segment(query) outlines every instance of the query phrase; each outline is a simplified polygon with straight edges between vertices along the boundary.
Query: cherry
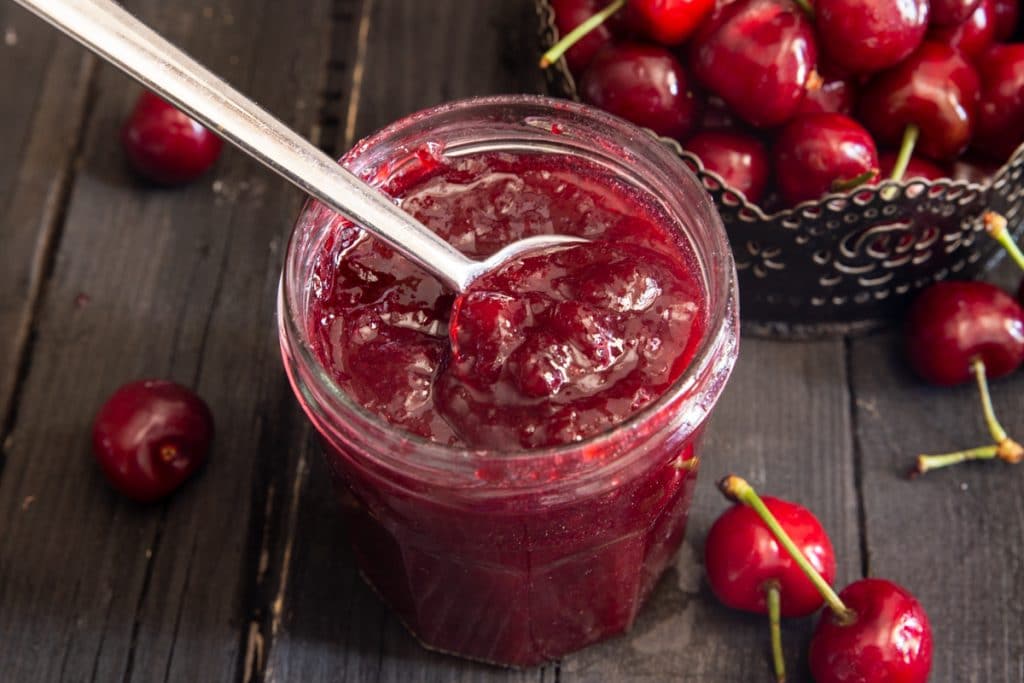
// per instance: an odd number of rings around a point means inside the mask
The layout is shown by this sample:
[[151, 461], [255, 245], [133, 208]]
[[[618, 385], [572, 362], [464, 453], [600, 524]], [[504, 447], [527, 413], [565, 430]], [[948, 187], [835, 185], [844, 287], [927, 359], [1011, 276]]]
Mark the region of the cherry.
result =
[[838, 596], [851, 615], [845, 620], [832, 613], [823, 613], [816, 627], [809, 646], [809, 663], [812, 676], [817, 683], [914, 683], [927, 681], [930, 670], [933, 646], [930, 626], [923, 607], [913, 595], [898, 585], [883, 579], [868, 578], [851, 583]]
[[[814, 679], [820, 683], [917, 683], [926, 681], [931, 663], [932, 642], [929, 624], [921, 606], [908, 592], [889, 582], [871, 579], [854, 582], [839, 595], [803, 553], [749, 483], [733, 474], [719, 481], [719, 489], [728, 498], [751, 508], [763, 522], [816, 589], [829, 608], [819, 621], [812, 642], [811, 668]], [[776, 663], [776, 678], [783, 681], [784, 673], [781, 668], [781, 650], [773, 628], [773, 653]], [[896, 601], [893, 596], [897, 594], [905, 599]], [[749, 546], [746, 550], [748, 558], [753, 551]]]
[[817, 87], [809, 87], [797, 110], [797, 115], [819, 113], [836, 113], [848, 116], [852, 114], [856, 95], [854, 82], [847, 78], [833, 78], [825, 77]]
[[971, 281], [946, 281], [936, 283], [925, 289], [917, 296], [908, 312], [905, 331], [905, 345], [910, 365], [918, 375], [930, 383], [941, 386], [952, 386], [970, 381], [973, 377], [972, 362], [977, 359], [981, 361], [989, 378], [998, 378], [1013, 372], [1024, 362], [1024, 310], [1004, 291], [988, 283]]
[[938, 26], [948, 26], [961, 24], [968, 19], [980, 3], [981, 0], [930, 0], [931, 16], [931, 23]]
[[815, 22], [821, 46], [832, 62], [854, 73], [869, 73], [895, 65], [915, 51], [924, 39], [928, 25], [929, 0], [814, 0]]
[[[922, 178], [928, 180], [934, 180], [949, 177], [948, 173], [937, 165], [921, 157], [910, 158], [900, 179]], [[880, 170], [880, 175], [885, 178], [892, 177], [898, 156], [896, 152], [889, 151], [881, 153], [879, 158]]]
[[[612, 32], [607, 24], [601, 23], [581, 37], [565, 50], [564, 55], [573, 74], [579, 75], [585, 69], [600, 50], [612, 41]], [[551, 6], [554, 12], [555, 25], [560, 35], [565, 36], [595, 15], [608, 4], [606, 0], [552, 0]]]
[[625, 12], [628, 24], [641, 34], [663, 45], [677, 45], [686, 40], [712, 11], [715, 6], [715, 0], [628, 0]]
[[580, 89], [582, 97], [587, 102], [653, 131], [662, 136], [683, 139], [692, 131], [698, 118], [700, 107], [696, 96], [689, 86], [689, 80], [682, 66], [670, 52], [660, 47], [635, 44], [609, 45], [595, 57], [583, 76]]
[[213, 435], [213, 418], [206, 404], [189, 389], [173, 382], [160, 380], [145, 380], [126, 384], [114, 392], [100, 408], [93, 425], [93, 453], [109, 483], [125, 496], [141, 502], [151, 502], [167, 496], [181, 485], [205, 461]]
[[131, 166], [141, 175], [154, 182], [165, 185], [175, 185], [190, 182], [205, 173], [216, 161], [222, 149], [222, 140], [205, 127], [153, 93], [144, 91], [140, 96], [131, 115], [122, 128], [121, 140]]
[[[733, 505], [717, 519], [708, 534], [705, 545], [705, 564], [709, 584], [716, 597], [728, 607], [758, 614], [768, 614], [768, 589], [773, 588], [780, 593], [780, 615], [788, 617], [807, 616], [821, 607], [824, 601], [819, 592], [753, 509], [744, 505]], [[773, 497], [763, 497], [763, 502], [790, 536], [798, 549], [830, 585], [834, 581], [836, 566], [833, 547], [821, 524], [811, 512], [800, 505]]]
[[706, 88], [719, 96], [743, 119], [758, 127], [769, 127], [783, 124], [797, 112], [815, 68], [817, 53], [812, 26], [804, 11], [789, 0], [736, 0], [717, 9], [698, 31], [691, 42], [689, 56], [691, 69], [694, 75]]
[[982, 0], [967, 20], [959, 24], [951, 26], [932, 26], [928, 33], [928, 40], [947, 44], [963, 53], [967, 58], [972, 60], [976, 58], [995, 42], [996, 24], [995, 7], [994, 0]]
[[926, 41], [915, 53], [898, 65], [875, 76], [862, 92], [858, 107], [860, 119], [882, 145], [898, 145], [909, 127], [914, 125], [920, 132], [919, 151], [932, 159], [943, 160], [955, 158], [967, 147], [973, 131], [979, 88], [978, 76], [971, 64], [952, 47]]
[[1005, 162], [1024, 141], [1024, 43], [994, 45], [978, 59], [977, 65], [982, 85], [977, 120], [977, 132], [972, 145], [975, 149], [996, 161]]
[[995, 30], [995, 40], [999, 42], [1010, 40], [1018, 23], [1020, 10], [1019, 0], [993, 0], [993, 14], [994, 18], [993, 22]]
[[[628, 0], [613, 0], [609, 3], [592, 0], [563, 0], [553, 4], [557, 26], [563, 37], [541, 57], [540, 67], [547, 68], [565, 53], [574, 72], [586, 66], [600, 48], [610, 40], [612, 31], [605, 23], [614, 17], [623, 16], [622, 23], [626, 30], [663, 45], [671, 46], [683, 42], [714, 9], [715, 0]], [[575, 51], [582, 43], [584, 49]], [[567, 15], [560, 19], [562, 11]]]
[[686, 149], [698, 156], [706, 169], [718, 174], [731, 188], [741, 191], [749, 202], [758, 203], [762, 196], [768, 179], [768, 156], [763, 144], [756, 138], [747, 134], [735, 132], [704, 130], [691, 138], [685, 145]]
[[969, 281], [947, 281], [934, 284], [921, 292], [913, 302], [907, 315], [904, 339], [906, 352], [910, 365], [919, 376], [933, 384], [947, 387], [975, 379], [981, 397], [984, 414], [994, 445], [950, 454], [918, 456], [916, 472], [921, 473], [967, 460], [998, 458], [1014, 464], [1024, 458], [1024, 448], [1008, 436], [996, 417], [992, 406], [987, 379], [1000, 377], [1015, 371], [1024, 361], [1024, 311], [1010, 295], [989, 283]]
[[791, 204], [818, 198], [827, 193], [845, 190], [877, 179], [879, 166], [876, 148], [870, 134], [854, 120], [840, 114], [821, 113], [797, 117], [783, 128], [774, 146], [774, 164], [777, 183], [784, 200]]

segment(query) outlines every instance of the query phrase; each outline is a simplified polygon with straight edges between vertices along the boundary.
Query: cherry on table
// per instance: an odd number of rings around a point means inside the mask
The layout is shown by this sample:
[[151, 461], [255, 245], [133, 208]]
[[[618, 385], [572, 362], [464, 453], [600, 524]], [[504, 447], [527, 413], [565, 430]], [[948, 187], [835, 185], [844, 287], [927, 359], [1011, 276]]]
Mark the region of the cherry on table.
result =
[[914, 52], [924, 39], [928, 26], [929, 0], [814, 0], [815, 23], [821, 46], [831, 61], [853, 73], [869, 73], [893, 66]]
[[768, 156], [763, 144], [754, 136], [739, 132], [705, 130], [696, 134], [687, 141], [685, 148], [699, 157], [705, 168], [718, 174], [731, 188], [741, 191], [750, 203], [758, 203], [763, 195], [768, 179]]
[[[728, 498], [752, 509], [768, 528], [819, 593], [827, 608], [818, 623], [812, 640], [811, 669], [817, 683], [925, 683], [931, 665], [932, 647], [931, 629], [921, 604], [909, 593], [891, 582], [871, 579], [854, 582], [838, 595], [803, 553], [750, 484], [733, 474], [719, 481], [719, 489]], [[776, 662], [776, 678], [783, 681], [784, 672], [781, 668], [781, 650], [773, 630], [773, 656]], [[752, 549], [746, 551], [749, 558]]]
[[672, 53], [661, 47], [628, 43], [608, 46], [596, 55], [583, 76], [580, 87], [581, 97], [587, 102], [641, 126], [649, 128], [659, 135], [679, 139], [686, 138], [694, 128], [700, 112], [700, 103], [690, 86], [686, 72]]
[[958, 50], [971, 60], [975, 59], [995, 42], [996, 26], [996, 20], [994, 0], [983, 0], [965, 22], [951, 26], [932, 26], [929, 31], [927, 39], [932, 41], [946, 44]]
[[758, 127], [769, 127], [783, 124], [796, 113], [804, 96], [807, 85], [817, 76], [814, 71], [817, 55], [813, 27], [804, 10], [789, 0], [736, 0], [717, 9], [698, 31], [690, 43], [689, 62], [693, 74], [703, 86], [723, 99], [741, 118]]
[[144, 380], [123, 385], [110, 396], [100, 409], [94, 421], [92, 437], [94, 455], [109, 483], [127, 497], [142, 502], [152, 502], [167, 496], [187, 480], [206, 459], [213, 436], [213, 418], [205, 402], [189, 389], [173, 382], [161, 380]]
[[1006, 162], [1013, 153], [1024, 141], [1024, 43], [991, 46], [976, 62], [981, 81], [981, 94], [977, 117], [977, 131], [972, 144], [973, 149], [1000, 163]]
[[952, 386], [974, 380], [978, 386], [985, 420], [994, 444], [964, 451], [937, 455], [922, 455], [917, 458], [916, 474], [970, 460], [998, 458], [1014, 464], [1024, 459], [1024, 447], [1009, 437], [994, 413], [987, 380], [1004, 376], [1018, 369], [1024, 360], [1024, 310], [1009, 294], [991, 284], [973, 281], [946, 281], [936, 283], [922, 291], [913, 302], [907, 314], [904, 336], [905, 351], [910, 366], [922, 379], [939, 386]]
[[223, 144], [220, 138], [196, 121], [153, 93], [144, 91], [140, 96], [131, 115], [122, 128], [121, 141], [129, 162], [138, 173], [156, 183], [164, 185], [177, 185], [195, 180], [211, 168], [220, 154]]
[[808, 200], [816, 199], [827, 193], [851, 189], [859, 184], [877, 180], [879, 164], [875, 145], [869, 133], [853, 119], [839, 114], [822, 113], [796, 117], [783, 128], [774, 146], [774, 164], [776, 181], [784, 200], [792, 205]]
[[938, 26], [948, 26], [961, 24], [968, 19], [982, 0], [930, 0], [931, 23]]
[[858, 105], [860, 119], [873, 134], [880, 145], [898, 146], [909, 128], [914, 127], [919, 131], [918, 150], [926, 156], [939, 161], [955, 158], [966, 148], [974, 131], [979, 90], [979, 79], [974, 67], [957, 51], [946, 45], [926, 41], [916, 52], [898, 65], [875, 76], [862, 91]]
[[931, 628], [926, 614], [920, 602], [907, 590], [888, 580], [869, 578], [850, 583], [838, 596], [849, 612], [847, 618], [828, 611], [820, 617], [809, 646], [809, 664], [812, 676], [817, 683], [925, 683], [930, 673], [933, 646]]

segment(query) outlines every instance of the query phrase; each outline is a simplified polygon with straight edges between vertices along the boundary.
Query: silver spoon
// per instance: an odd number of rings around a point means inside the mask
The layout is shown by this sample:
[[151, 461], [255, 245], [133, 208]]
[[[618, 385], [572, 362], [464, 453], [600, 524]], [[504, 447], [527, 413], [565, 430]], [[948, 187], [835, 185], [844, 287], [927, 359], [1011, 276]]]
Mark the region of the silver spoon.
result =
[[551, 235], [530, 237], [509, 244], [484, 261], [471, 260], [395, 205], [391, 199], [352, 174], [287, 126], [144, 25], [112, 0], [13, 0], [217, 132], [223, 138], [374, 235], [429, 272], [450, 289], [462, 293], [475, 278], [528, 251], [585, 241], [578, 237]]

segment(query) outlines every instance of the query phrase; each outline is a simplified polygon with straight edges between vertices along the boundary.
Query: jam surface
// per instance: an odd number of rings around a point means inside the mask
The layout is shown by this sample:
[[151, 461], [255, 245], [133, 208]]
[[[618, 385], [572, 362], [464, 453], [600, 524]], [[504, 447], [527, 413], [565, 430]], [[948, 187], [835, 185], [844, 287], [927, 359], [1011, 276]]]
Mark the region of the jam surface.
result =
[[423, 153], [384, 183], [384, 189], [399, 200], [402, 207], [470, 257], [484, 258], [516, 239], [543, 234], [586, 236], [588, 243], [531, 253], [483, 277], [458, 299], [425, 272], [376, 239], [338, 219], [318, 258], [312, 279], [311, 336], [314, 350], [342, 388], [359, 404], [409, 432], [444, 444], [495, 450], [517, 450], [565, 444], [605, 431], [656, 400], [686, 368], [701, 338], [705, 317], [703, 287], [688, 244], [677, 236], [661, 209], [594, 164], [542, 155], [495, 153], [455, 158]]

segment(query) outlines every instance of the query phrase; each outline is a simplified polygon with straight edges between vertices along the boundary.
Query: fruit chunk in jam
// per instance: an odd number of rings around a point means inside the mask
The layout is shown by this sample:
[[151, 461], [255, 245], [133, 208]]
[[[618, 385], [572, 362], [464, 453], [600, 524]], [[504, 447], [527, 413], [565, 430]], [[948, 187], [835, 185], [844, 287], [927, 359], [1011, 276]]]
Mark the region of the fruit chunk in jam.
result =
[[[480, 279], [459, 299], [391, 249], [335, 216], [310, 278], [309, 338], [316, 355], [352, 400], [399, 429], [445, 445], [489, 451], [479, 459], [478, 488], [434, 482], [427, 489], [411, 475], [376, 469], [355, 446], [328, 448], [328, 460], [342, 496], [352, 544], [361, 572], [424, 644], [432, 648], [492, 662], [523, 666], [550, 660], [627, 629], [681, 542], [696, 476], [695, 429], [636, 430], [593, 441], [583, 453], [526, 461], [501, 454], [568, 443], [600, 434], [652, 403], [676, 380], [690, 362], [706, 326], [705, 287], [689, 245], [658, 206], [607, 171], [576, 158], [496, 153], [457, 158], [426, 152], [376, 180], [412, 214], [467, 254], [481, 259], [520, 237], [554, 233], [588, 237], [585, 244], [531, 254]], [[584, 486], [561, 478], [582, 461], [601, 463], [602, 478], [615, 483]], [[615, 468], [626, 450], [640, 455], [628, 470]]]
[[[449, 160], [425, 156], [386, 186], [409, 212], [471, 256], [484, 258], [509, 242], [536, 234], [557, 233], [588, 237], [591, 243], [532, 254], [480, 279], [458, 302], [432, 278], [384, 245], [355, 228], [340, 225], [320, 257], [314, 281], [314, 350], [344, 390], [362, 405], [404, 430], [445, 444], [495, 450], [518, 450], [573, 443], [615, 426], [659, 397], [685, 369], [699, 340], [704, 317], [702, 288], [686, 246], [665, 227], [666, 220], [642, 196], [576, 160], [571, 170], [557, 158], [496, 154]], [[452, 308], [460, 313], [448, 339]]]

